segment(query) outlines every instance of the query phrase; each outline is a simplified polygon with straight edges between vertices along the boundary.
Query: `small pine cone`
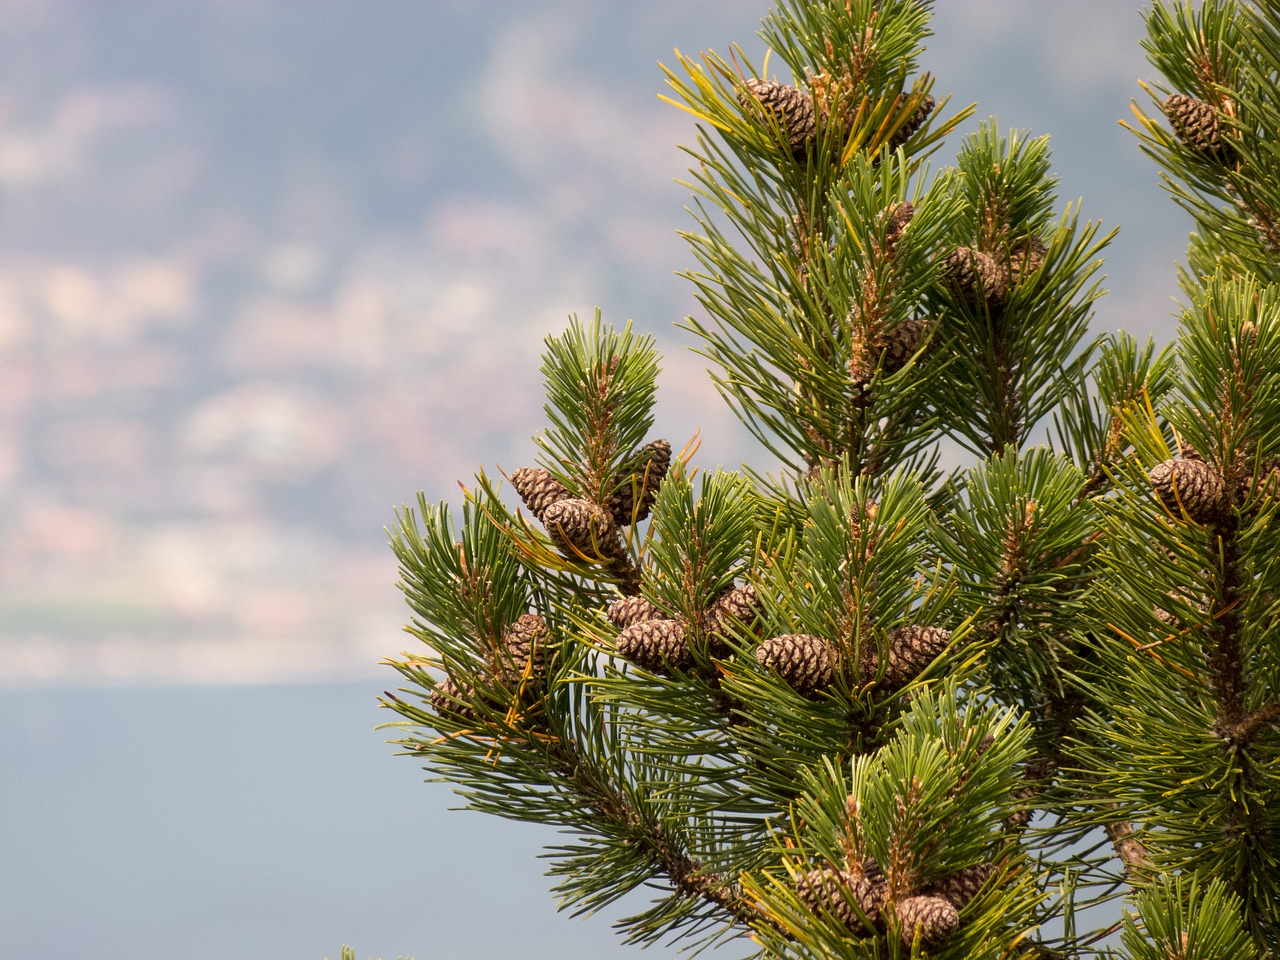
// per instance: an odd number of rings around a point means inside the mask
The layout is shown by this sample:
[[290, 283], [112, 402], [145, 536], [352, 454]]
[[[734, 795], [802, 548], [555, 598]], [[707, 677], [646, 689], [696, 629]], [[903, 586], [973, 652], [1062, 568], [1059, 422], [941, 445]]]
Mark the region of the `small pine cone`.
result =
[[[890, 138], [887, 145], [889, 150], [893, 151], [907, 142], [925, 122], [933, 111], [936, 105], [936, 99], [931, 95], [926, 95], [919, 103], [915, 109]], [[903, 93], [898, 96], [896, 103], [896, 109], [901, 110], [910, 99], [910, 95]]]
[[816, 913], [829, 913], [851, 931], [857, 933], [869, 933], [858, 914], [859, 909], [872, 925], [878, 924], [883, 903], [883, 885], [863, 876], [840, 870], [823, 868], [809, 871], [797, 879], [797, 894], [802, 903]]
[[1020, 243], [1015, 245], [1011, 251], [1011, 272], [1010, 279], [1011, 285], [1017, 285], [1033, 273], [1039, 270], [1044, 264], [1047, 257], [1047, 246], [1040, 237], [1032, 235], [1027, 237]]
[[816, 127], [815, 114], [811, 97], [795, 87], [767, 80], [747, 79], [737, 94], [737, 99], [744, 109], [760, 120], [760, 110], [771, 114], [781, 131], [785, 141], [784, 145], [796, 159], [802, 159], [816, 138]]
[[476, 714], [471, 704], [476, 695], [473, 688], [457, 682], [449, 677], [445, 677], [429, 691], [428, 702], [438, 715], [450, 714], [466, 720], [475, 720]]
[[520, 616], [507, 630], [503, 637], [502, 644], [496, 653], [494, 668], [494, 678], [509, 688], [515, 688], [526, 680], [536, 690], [545, 684], [547, 670], [546, 651], [549, 636], [545, 622], [539, 615], [526, 613]]
[[892, 374], [900, 371], [915, 354], [930, 332], [931, 326], [930, 322], [923, 318], [913, 318], [900, 323], [885, 335], [880, 362], [883, 373]]
[[565, 556], [574, 559], [596, 559], [610, 554], [614, 546], [615, 533], [610, 515], [591, 502], [577, 497], [559, 500], [547, 507], [542, 519], [548, 535]]
[[1274, 255], [1280, 254], [1280, 218], [1270, 207], [1255, 200], [1252, 208], [1245, 206], [1242, 201], [1237, 201], [1237, 205], [1247, 212], [1251, 208], [1254, 212], [1247, 216], [1247, 222], [1256, 230], [1265, 249]]
[[703, 631], [723, 636], [728, 633], [735, 623], [747, 628], [752, 626], [759, 614], [759, 600], [755, 587], [749, 583], [728, 590], [721, 594], [710, 607], [703, 618]]
[[[1197, 596], [1180, 590], [1168, 594], [1170, 610], [1160, 607], [1155, 608], [1154, 613], [1157, 620], [1169, 626], [1180, 630], [1193, 623], [1200, 622], [1209, 612], [1211, 605], [1209, 598], [1202, 593]], [[1198, 620], [1193, 615], [1189, 617], [1175, 611], [1180, 607], [1185, 611], [1185, 605], [1190, 605], [1199, 616]]]
[[1196, 98], [1174, 92], [1163, 101], [1163, 110], [1176, 136], [1185, 147], [1219, 163], [1228, 163], [1232, 161], [1235, 152], [1230, 143], [1224, 136], [1216, 111], [1210, 104]]
[[1029, 824], [1034, 811], [1028, 808], [1022, 808], [1015, 811], [1001, 821], [1002, 828], [1005, 832], [1017, 834], [1022, 832]]
[[968, 304], [975, 305], [985, 300], [989, 307], [997, 308], [1003, 304], [1010, 287], [1010, 273], [1008, 267], [992, 255], [970, 247], [960, 247], [951, 252], [944, 260], [944, 275], [948, 284], [961, 295]]
[[915, 211], [914, 205], [908, 201], [901, 201], [887, 212], [886, 239], [886, 251], [889, 256], [893, 256], [908, 224], [914, 215]]
[[625, 526], [648, 517], [659, 487], [669, 470], [672, 454], [670, 443], [664, 439], [658, 439], [647, 444], [632, 453], [623, 464], [620, 478], [607, 505], [618, 526]]
[[685, 625], [680, 621], [672, 619], [657, 619], [634, 623], [620, 632], [615, 643], [615, 648], [618, 655], [654, 673], [664, 674], [689, 669], [693, 664], [692, 654], [685, 639]]
[[1150, 481], [1160, 501], [1174, 516], [1181, 516], [1183, 509], [1192, 521], [1201, 524], [1209, 524], [1224, 517], [1229, 505], [1222, 474], [1210, 464], [1200, 461], [1184, 459], [1171, 459], [1156, 465], [1150, 472]]
[[753, 585], [748, 584], [740, 587], [733, 587], [722, 592], [711, 604], [701, 618], [701, 629], [707, 645], [707, 651], [710, 656], [721, 659], [730, 655], [731, 649], [727, 641], [735, 627], [748, 630], [755, 624], [759, 610], [758, 596]]
[[1260, 465], [1256, 475], [1248, 478], [1242, 483], [1241, 501], [1252, 501], [1254, 506], [1258, 506], [1257, 502], [1266, 499], [1280, 499], [1280, 458], [1274, 458], [1263, 461]]
[[757, 661], [762, 665], [776, 670], [785, 682], [803, 696], [808, 696], [830, 685], [834, 677], [837, 655], [830, 643], [815, 636], [801, 634], [777, 636], [764, 641], [756, 650]]
[[1190, 443], [1184, 440], [1180, 440], [1179, 445], [1181, 459], [1199, 462], [1205, 461], [1203, 455]]
[[940, 897], [948, 901], [958, 910], [962, 910], [997, 871], [993, 864], [986, 863], [963, 868], [940, 881], [924, 889], [921, 894]]
[[607, 612], [607, 616], [614, 625], [621, 629], [628, 627], [633, 624], [658, 619], [665, 619], [670, 616], [641, 595], [622, 597], [609, 605]]
[[950, 638], [949, 632], [943, 628], [912, 626], [890, 630], [888, 636], [889, 647], [888, 660], [884, 682], [890, 689], [896, 689], [906, 685], [923, 671], [946, 647]]
[[541, 522], [548, 507], [557, 502], [570, 498], [573, 494], [544, 468], [519, 468], [511, 474], [510, 480], [524, 503]]
[[943, 897], [930, 895], [919, 895], [906, 898], [897, 904], [896, 911], [901, 925], [900, 934], [903, 945], [909, 950], [918, 930], [922, 946], [929, 948], [934, 948], [946, 942], [959, 927], [958, 911], [952, 903]]

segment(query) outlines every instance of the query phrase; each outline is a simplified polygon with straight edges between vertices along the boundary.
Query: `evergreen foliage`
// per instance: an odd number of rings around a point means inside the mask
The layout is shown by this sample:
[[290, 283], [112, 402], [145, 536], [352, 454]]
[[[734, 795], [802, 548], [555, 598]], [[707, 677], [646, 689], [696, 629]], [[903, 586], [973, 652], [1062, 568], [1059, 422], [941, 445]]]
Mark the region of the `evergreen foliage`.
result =
[[1176, 342], [1161, 349], [1122, 333], [1088, 335], [1108, 231], [1057, 200], [1047, 139], [985, 122], [936, 173], [924, 161], [974, 108], [949, 111], [920, 69], [930, 26], [927, 0], [780, 0], [760, 30], [771, 56], [757, 69], [741, 51], [683, 57], [667, 73], [674, 103], [695, 117], [689, 273], [704, 314], [687, 318], [723, 397], [787, 474], [700, 469], [694, 450], [650, 437], [659, 359], [652, 340], [593, 318], [545, 341], [546, 430], [535, 439], [536, 462], [499, 481], [481, 473], [458, 511], [425, 499], [401, 511], [391, 536], [418, 646], [391, 662], [406, 684], [385, 698], [402, 746], [480, 812], [557, 826], [566, 836], [550, 853], [560, 907], [591, 913], [644, 886], [658, 892], [650, 909], [617, 921], [627, 940], [774, 958], [1260, 958], [1280, 956], [1280, 577], [1275, 526], [1280, 483], [1280, 6], [1270, 0], [1169, 0], [1148, 11], [1151, 112], [1135, 105], [1134, 134], [1196, 226], [1179, 277], [1185, 295]]

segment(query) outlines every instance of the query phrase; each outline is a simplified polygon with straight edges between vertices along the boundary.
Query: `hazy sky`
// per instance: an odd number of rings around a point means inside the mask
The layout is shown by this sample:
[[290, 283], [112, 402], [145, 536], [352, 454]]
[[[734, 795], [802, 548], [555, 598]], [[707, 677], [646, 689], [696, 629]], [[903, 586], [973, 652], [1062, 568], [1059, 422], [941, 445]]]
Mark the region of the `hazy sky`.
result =
[[[452, 798], [379, 745], [367, 703], [394, 675], [376, 662], [408, 643], [383, 527], [418, 490], [449, 500], [476, 469], [527, 465], [543, 402], [536, 369], [543, 336], [595, 308], [656, 335], [664, 357], [657, 430], [676, 445], [701, 432], [700, 464], [769, 463], [724, 408], [676, 321], [696, 307], [679, 271], [692, 263], [675, 231], [689, 225], [679, 142], [693, 139], [690, 118], [660, 101], [659, 61], [751, 39], [766, 4], [717, 0], [442, 2], [11, 0], [0, 4], [0, 684], [8, 692], [0, 764], [7, 791], [37, 782], [58, 800], [0, 794], [0, 889], [23, 891], [0, 906], [0, 944], [27, 946], [29, 956], [335, 957], [341, 940], [366, 931], [359, 950], [463, 960], [498, 957], [623, 956], [601, 916], [585, 925], [554, 915], [531, 851], [544, 835], [441, 810]], [[1139, 4], [1114, 0], [937, 0], [934, 37], [922, 62], [956, 106], [977, 100], [977, 117], [1052, 135], [1061, 202], [1083, 198], [1083, 217], [1119, 226], [1094, 327], [1167, 338], [1188, 221], [1162, 194], [1155, 169], [1120, 124], [1144, 77]], [[360, 733], [314, 739], [298, 721], [309, 709], [350, 720]], [[217, 885], [218, 896], [176, 896], [192, 872]], [[79, 793], [88, 760], [74, 745], [93, 744], [97, 796]], [[219, 812], [188, 828], [177, 812], [196, 801]], [[149, 785], [138, 794], [109, 788], [116, 768]], [[284, 746], [255, 742], [247, 718], [281, 732]], [[420, 833], [361, 833], [416, 815]], [[99, 864], [75, 884], [59, 856]], [[52, 925], [37, 914], [55, 905], [79, 924]], [[194, 738], [203, 761], [168, 763]], [[304, 743], [276, 768], [265, 750]], [[339, 853], [315, 838], [345, 834]], [[945, 166], [961, 133], [933, 161]], [[99, 865], [125, 859], [120, 876]]]

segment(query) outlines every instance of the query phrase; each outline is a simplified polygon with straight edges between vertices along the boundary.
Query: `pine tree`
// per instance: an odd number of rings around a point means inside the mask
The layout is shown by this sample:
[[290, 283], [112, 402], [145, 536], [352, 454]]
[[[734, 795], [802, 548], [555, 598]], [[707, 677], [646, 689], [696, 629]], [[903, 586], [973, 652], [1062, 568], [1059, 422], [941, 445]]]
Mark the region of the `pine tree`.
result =
[[953, 109], [921, 68], [931, 6], [924, 0], [780, 0], [761, 27], [770, 58], [755, 66], [741, 50], [679, 59], [667, 73], [672, 102], [696, 118], [689, 272], [704, 314], [687, 320], [723, 397], [785, 473], [700, 469], [694, 448], [651, 437], [659, 359], [653, 339], [594, 317], [545, 340], [546, 421], [531, 464], [500, 478], [481, 472], [457, 510], [420, 495], [392, 531], [417, 647], [391, 662], [406, 684], [387, 698], [402, 746], [482, 812], [558, 826], [568, 838], [551, 852], [561, 907], [594, 912], [642, 885], [661, 890], [650, 909], [618, 922], [631, 943], [667, 941], [735, 956], [845, 958], [1280, 957], [1280, 567], [1275, 519], [1280, 483], [1280, 8], [1275, 0], [1156, 3], [1148, 15], [1148, 58], [1160, 74], [1131, 128], [1196, 226], [1179, 277], [1184, 299], [1176, 342], [1163, 346], [1088, 331], [1108, 231], [1057, 200], [1047, 139], [985, 123], [959, 144], [954, 165], [934, 171], [925, 163], [974, 108]]

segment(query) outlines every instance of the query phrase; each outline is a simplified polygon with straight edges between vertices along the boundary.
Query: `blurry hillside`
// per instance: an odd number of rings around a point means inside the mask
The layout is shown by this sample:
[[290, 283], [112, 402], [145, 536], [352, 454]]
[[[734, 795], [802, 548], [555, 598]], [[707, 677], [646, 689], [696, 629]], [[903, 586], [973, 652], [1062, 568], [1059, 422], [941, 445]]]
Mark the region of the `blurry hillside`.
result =
[[[394, 649], [402, 612], [382, 527], [417, 488], [448, 499], [480, 464], [519, 467], [541, 413], [536, 364], [543, 335], [596, 305], [667, 337], [686, 304], [676, 224], [685, 193], [671, 182], [685, 167], [674, 143], [688, 132], [683, 116], [658, 102], [655, 60], [702, 22], [718, 21], [715, 41], [733, 32], [723, 8], [688, 12], [488, 3], [479, 17], [466, 4], [80, 3], [0, 5], [0, 685], [134, 680], [216, 682], [352, 676]], [[671, 344], [665, 380], [668, 407], [724, 416], [694, 358]]]

